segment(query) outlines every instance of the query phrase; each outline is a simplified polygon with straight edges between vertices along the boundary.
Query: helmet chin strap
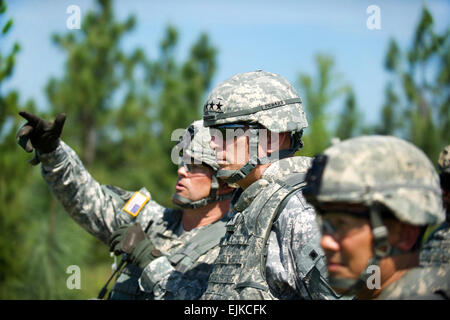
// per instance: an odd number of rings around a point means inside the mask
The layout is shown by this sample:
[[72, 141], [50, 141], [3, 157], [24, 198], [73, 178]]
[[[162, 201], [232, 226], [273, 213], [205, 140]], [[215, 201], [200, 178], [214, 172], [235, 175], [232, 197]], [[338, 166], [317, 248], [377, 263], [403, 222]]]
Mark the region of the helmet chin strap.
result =
[[346, 296], [354, 296], [366, 286], [367, 288], [367, 280], [371, 275], [366, 271], [368, 267], [374, 265], [379, 266], [381, 259], [390, 255], [397, 254], [401, 252], [399, 249], [393, 248], [388, 244], [388, 231], [385, 225], [383, 224], [380, 211], [378, 205], [372, 205], [370, 211], [370, 216], [374, 245], [374, 255], [370, 258], [364, 271], [360, 274], [358, 279], [352, 279], [329, 277], [329, 283], [333, 288], [348, 289], [342, 294]]
[[254, 124], [249, 124], [249, 159], [247, 163], [237, 170], [225, 170], [219, 169], [216, 177], [221, 178], [229, 184], [234, 184], [238, 181], [244, 179], [257, 165], [270, 163], [287, 157], [293, 154], [303, 146], [301, 139], [302, 131], [294, 133], [291, 140], [291, 145], [289, 149], [280, 150], [263, 157], [258, 158], [259, 130], [258, 125]]
[[218, 195], [217, 192], [219, 188], [219, 184], [216, 175], [213, 175], [212, 177], [210, 194], [206, 197], [199, 200], [193, 201], [187, 198], [183, 197], [176, 193], [172, 195], [172, 200], [175, 205], [182, 208], [187, 209], [196, 209], [207, 205], [211, 203], [222, 201], [232, 198], [233, 192], [228, 193], [226, 194]]

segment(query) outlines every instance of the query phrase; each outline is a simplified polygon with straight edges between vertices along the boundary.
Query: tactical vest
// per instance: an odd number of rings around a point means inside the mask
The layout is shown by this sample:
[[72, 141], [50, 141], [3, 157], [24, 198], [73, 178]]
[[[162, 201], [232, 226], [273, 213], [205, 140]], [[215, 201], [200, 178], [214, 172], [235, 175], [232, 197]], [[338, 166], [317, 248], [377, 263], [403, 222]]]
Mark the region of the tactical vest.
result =
[[139, 268], [133, 264], [127, 263], [118, 276], [114, 285], [107, 299], [114, 300], [144, 300], [152, 298], [152, 294], [140, 290], [138, 281], [142, 273], [142, 269]]
[[[201, 299], [262, 299], [267, 300], [276, 298], [271, 293], [265, 277], [265, 270], [269, 236], [272, 228], [273, 223], [286, 204], [289, 198], [304, 186], [305, 172], [291, 174], [282, 180], [278, 179], [272, 182], [262, 178], [255, 182], [244, 191], [234, 206], [235, 215], [227, 224], [227, 232], [220, 244], [220, 253], [214, 264], [213, 270], [208, 281], [208, 287]], [[310, 257], [312, 268], [319, 258], [318, 255]]]
[[[179, 272], [184, 273], [191, 269], [196, 263], [199, 258], [210, 250], [218, 245], [221, 237], [225, 234], [225, 221], [220, 220], [205, 227], [187, 241], [179, 248], [167, 255], [167, 258], [173, 268]], [[142, 270], [133, 264], [128, 263], [124, 268], [118, 277], [110, 295], [109, 299], [132, 300], [152, 299], [154, 294], [145, 292], [140, 289], [138, 281], [142, 274]], [[162, 279], [156, 275], [155, 282]], [[152, 286], [157, 283], [147, 284]]]
[[[221, 238], [225, 233], [226, 217], [209, 225], [204, 227], [196, 234], [183, 243], [180, 243], [182, 237], [178, 237], [170, 230], [181, 223], [181, 211], [166, 208], [158, 221], [150, 220], [142, 213], [138, 215], [135, 221], [140, 223], [149, 237], [153, 241], [156, 248], [165, 243], [176, 240], [178, 248], [173, 250], [168, 249], [167, 258], [174, 269], [182, 273], [186, 272], [194, 266], [199, 258], [210, 250], [218, 245]], [[148, 292], [142, 291], [139, 286], [139, 279], [142, 273], [142, 269], [130, 263], [126, 263], [124, 267], [120, 272], [110, 293], [107, 299], [116, 300], [136, 300], [153, 299], [153, 294]], [[125, 194], [118, 188], [109, 186], [104, 192], [115, 198], [116, 202], [125, 204], [133, 193]], [[141, 189], [140, 192], [147, 193], [145, 189]]]

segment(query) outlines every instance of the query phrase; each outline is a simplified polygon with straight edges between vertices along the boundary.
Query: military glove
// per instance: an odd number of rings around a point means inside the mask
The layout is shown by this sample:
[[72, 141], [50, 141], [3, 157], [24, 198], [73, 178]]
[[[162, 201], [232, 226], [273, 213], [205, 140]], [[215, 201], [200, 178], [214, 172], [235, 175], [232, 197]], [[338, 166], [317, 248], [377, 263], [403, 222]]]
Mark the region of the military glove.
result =
[[32, 152], [34, 148], [39, 154], [48, 153], [54, 151], [58, 146], [60, 142], [60, 137], [66, 117], [64, 113], [58, 114], [54, 122], [49, 122], [31, 113], [24, 111], [19, 112], [19, 114], [28, 121], [19, 131], [17, 135], [19, 145], [28, 152]]
[[152, 261], [159, 256], [159, 251], [155, 249], [154, 245], [152, 243], [147, 237], [139, 223], [136, 223], [131, 225], [125, 225], [120, 227], [112, 234], [110, 242], [110, 251], [114, 252], [117, 255], [125, 253], [128, 261], [136, 265], [140, 268], [143, 269]]

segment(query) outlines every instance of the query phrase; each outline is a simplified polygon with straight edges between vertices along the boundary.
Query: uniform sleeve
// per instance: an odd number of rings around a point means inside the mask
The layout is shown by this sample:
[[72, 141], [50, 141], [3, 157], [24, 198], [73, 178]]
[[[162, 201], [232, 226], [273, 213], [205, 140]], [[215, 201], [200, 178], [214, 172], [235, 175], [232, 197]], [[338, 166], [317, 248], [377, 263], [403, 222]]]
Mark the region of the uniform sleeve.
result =
[[122, 189], [100, 185], [89, 173], [84, 167], [77, 155], [71, 148], [62, 141], [55, 151], [40, 156], [42, 164], [42, 174], [44, 179], [47, 183], [55, 196], [61, 203], [70, 216], [80, 225], [90, 233], [105, 243], [108, 244], [111, 233], [119, 226], [126, 223], [130, 223], [133, 219], [132, 216], [122, 212], [124, 202], [117, 192]]
[[334, 299], [338, 297], [329, 286], [327, 282], [327, 274], [324, 253], [320, 246], [320, 234], [314, 209], [307, 204], [300, 192], [292, 196], [274, 224], [269, 239], [268, 257], [266, 264], [267, 281], [274, 295], [282, 299]]

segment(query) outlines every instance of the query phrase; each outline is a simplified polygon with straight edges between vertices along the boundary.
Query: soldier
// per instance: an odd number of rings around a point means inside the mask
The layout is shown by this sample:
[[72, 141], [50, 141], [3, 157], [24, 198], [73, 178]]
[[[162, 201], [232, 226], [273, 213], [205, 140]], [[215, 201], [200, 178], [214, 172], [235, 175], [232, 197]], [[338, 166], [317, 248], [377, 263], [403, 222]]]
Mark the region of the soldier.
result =
[[327, 284], [323, 252], [319, 245], [319, 232], [313, 208], [306, 203], [301, 193], [306, 170], [310, 164], [310, 159], [305, 157], [293, 157], [295, 151], [302, 147], [301, 137], [307, 122], [300, 98], [290, 83], [281, 76], [269, 72], [255, 71], [236, 75], [220, 84], [209, 94], [204, 109], [204, 125], [211, 128], [211, 147], [215, 149], [220, 168], [217, 175], [229, 184], [239, 187], [232, 200], [232, 218], [227, 224], [227, 233], [220, 243], [221, 248], [208, 282], [208, 287], [201, 299], [333, 299], [338, 297]]
[[438, 160], [438, 166], [440, 173], [440, 181], [442, 192], [444, 206], [446, 210], [446, 221], [440, 226], [429, 236], [420, 253], [420, 265], [425, 266], [429, 266], [450, 265], [450, 224], [449, 220], [450, 202], [450, 145], [449, 145], [443, 149]]
[[330, 282], [334, 289], [343, 295], [352, 294], [358, 299], [438, 299], [449, 298], [450, 276], [448, 268], [439, 267], [431, 268], [418, 268], [418, 251], [425, 228], [429, 225], [434, 225], [444, 221], [444, 213], [439, 185], [438, 176], [433, 166], [424, 153], [410, 143], [394, 137], [384, 136], [363, 136], [345, 141], [329, 148], [321, 155], [314, 158], [312, 166], [307, 175], [307, 186], [304, 190], [304, 195], [309, 203], [313, 204], [321, 218], [322, 232], [321, 246], [325, 251]]
[[[59, 138], [66, 118], [64, 114], [58, 115], [53, 124], [27, 112], [19, 112], [28, 122], [19, 132], [19, 144], [29, 152], [35, 149], [36, 153], [35, 164], [42, 161], [42, 175], [54, 194], [74, 220], [90, 233], [111, 247], [116, 254], [126, 253], [124, 261], [128, 262], [120, 273], [109, 296], [110, 299], [198, 299], [205, 289], [212, 264], [219, 250], [218, 244], [225, 231], [225, 227], [232, 189], [225, 184], [218, 181], [216, 177], [218, 166], [213, 153], [209, 146], [209, 130], [203, 127], [202, 121], [194, 122], [187, 130], [177, 145], [177, 151], [183, 152], [182, 164], [178, 170], [178, 179], [173, 201], [184, 210], [165, 208], [150, 198], [150, 194], [145, 187], [134, 193], [109, 185], [100, 185], [86, 170], [73, 150]], [[102, 290], [100, 298], [106, 293]]]

